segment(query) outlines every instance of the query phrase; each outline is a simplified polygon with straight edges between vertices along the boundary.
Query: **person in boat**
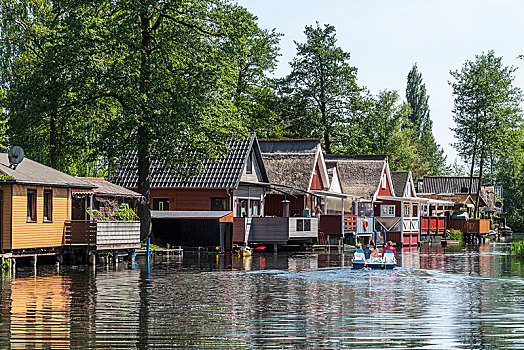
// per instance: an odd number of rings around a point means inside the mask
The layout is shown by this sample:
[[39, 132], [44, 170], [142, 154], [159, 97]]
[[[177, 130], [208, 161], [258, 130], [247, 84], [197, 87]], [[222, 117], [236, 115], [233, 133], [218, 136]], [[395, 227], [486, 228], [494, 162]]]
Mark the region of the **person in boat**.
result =
[[373, 239], [371, 237], [370, 239], [364, 250], [365, 256], [367, 261], [368, 260], [369, 260], [372, 255], [372, 253], [376, 250], [375, 248], [375, 244]]
[[388, 241], [386, 246], [384, 248], [382, 252], [382, 257], [384, 257], [384, 254], [389, 251], [390, 252], [394, 253], [395, 259], [396, 257], [396, 250], [393, 246], [393, 245], [392, 241]]
[[354, 254], [353, 259], [359, 261], [363, 261], [365, 262], [366, 260], [364, 252], [360, 243], [357, 243], [356, 245], [356, 249]]
[[244, 241], [243, 244], [243, 246], [239, 249], [249, 251], [251, 252], [252, 250], [253, 249], [249, 247], [247, 241]]

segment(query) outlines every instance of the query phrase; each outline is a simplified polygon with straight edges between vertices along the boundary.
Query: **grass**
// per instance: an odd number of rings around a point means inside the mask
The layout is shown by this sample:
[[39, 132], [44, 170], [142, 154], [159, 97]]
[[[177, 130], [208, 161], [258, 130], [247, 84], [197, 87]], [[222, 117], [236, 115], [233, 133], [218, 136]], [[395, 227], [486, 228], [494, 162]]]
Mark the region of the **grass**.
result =
[[459, 230], [452, 229], [447, 233], [447, 237], [446, 235], [447, 240], [454, 240], [458, 241], [463, 242], [463, 233]]
[[523, 258], [524, 258], [524, 239], [521, 240], [512, 242], [512, 243], [509, 249], [508, 250], [508, 254], [516, 257]]

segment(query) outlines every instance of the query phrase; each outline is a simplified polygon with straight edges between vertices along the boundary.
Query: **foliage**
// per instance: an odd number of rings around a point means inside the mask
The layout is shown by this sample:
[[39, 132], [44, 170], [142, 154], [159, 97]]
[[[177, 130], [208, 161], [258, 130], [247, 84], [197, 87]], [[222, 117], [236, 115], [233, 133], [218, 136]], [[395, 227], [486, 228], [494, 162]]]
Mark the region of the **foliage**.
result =
[[131, 207], [126, 203], [121, 203], [116, 213], [113, 218], [117, 221], [129, 221], [138, 220], [139, 218]]
[[[476, 56], [474, 61], [466, 61], [460, 70], [452, 71], [451, 74], [455, 80], [451, 84], [455, 98], [453, 113], [457, 127], [452, 129], [458, 141], [454, 146], [464, 161], [471, 164], [470, 175], [472, 177], [478, 161], [479, 178], [479, 189], [481, 185], [485, 162], [491, 158], [491, 164], [495, 162], [495, 157], [504, 158], [508, 150], [508, 140], [520, 133], [522, 119], [519, 104], [522, 99], [520, 89], [513, 85], [515, 68], [503, 66], [501, 58], [495, 56], [493, 50]], [[478, 202], [475, 206], [475, 217], [478, 212]]]
[[317, 21], [316, 26], [305, 26], [306, 43], [295, 42], [297, 49], [297, 54], [290, 64], [292, 72], [281, 83], [281, 95], [286, 104], [284, 108], [284, 118], [288, 123], [291, 134], [303, 137], [317, 137], [322, 139], [324, 148], [327, 153], [331, 153], [339, 146], [333, 143], [340, 131], [338, 127], [346, 122], [352, 108], [352, 102], [359, 97], [361, 89], [356, 85], [356, 75], [357, 69], [349, 65], [350, 54], [337, 46], [335, 26], [327, 24], [322, 27]]
[[460, 230], [450, 229], [447, 233], [446, 237], [448, 241], [449, 240], [454, 240], [458, 241], [463, 242], [463, 234]]
[[518, 241], [513, 241], [509, 249], [508, 250], [508, 254], [516, 257], [523, 258], [524, 258], [524, 240], [520, 240]]

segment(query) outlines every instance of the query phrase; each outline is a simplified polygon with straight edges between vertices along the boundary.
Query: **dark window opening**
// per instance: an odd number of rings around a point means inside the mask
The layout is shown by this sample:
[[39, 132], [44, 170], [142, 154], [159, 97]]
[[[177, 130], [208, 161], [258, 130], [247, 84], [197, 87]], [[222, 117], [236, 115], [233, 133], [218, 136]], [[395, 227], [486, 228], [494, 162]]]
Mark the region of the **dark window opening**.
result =
[[296, 221], [297, 225], [296, 230], [299, 231], [304, 231], [304, 221], [303, 219], [299, 219]]
[[250, 153], [247, 162], [246, 169], [246, 173], [248, 174], [252, 174], [253, 168], [253, 164], [252, 153]]
[[468, 193], [469, 188], [467, 187], [462, 187], [461, 189], [461, 193]]
[[211, 198], [211, 210], [214, 211], [226, 211], [227, 209], [227, 198]]
[[46, 221], [51, 222], [52, 220], [53, 200], [53, 195], [52, 190], [44, 190], [44, 201], [43, 216], [43, 220]]
[[27, 192], [27, 221], [30, 222], [37, 222], [36, 207], [37, 193], [35, 189], [28, 189]]
[[169, 209], [169, 198], [153, 198], [153, 210], [158, 211], [168, 211]]

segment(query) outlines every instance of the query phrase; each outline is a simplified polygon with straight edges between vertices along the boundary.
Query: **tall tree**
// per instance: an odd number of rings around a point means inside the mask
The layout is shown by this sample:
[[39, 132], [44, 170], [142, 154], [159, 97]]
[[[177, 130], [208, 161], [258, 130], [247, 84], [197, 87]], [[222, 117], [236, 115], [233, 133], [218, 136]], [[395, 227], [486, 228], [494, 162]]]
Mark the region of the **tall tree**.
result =
[[[455, 80], [451, 84], [455, 98], [453, 113], [457, 127], [452, 129], [459, 142], [453, 144], [460, 156], [467, 162], [471, 164], [469, 190], [471, 194], [473, 172], [478, 161], [479, 179], [477, 193], [480, 193], [485, 161], [491, 153], [504, 152], [504, 145], [515, 131], [521, 126], [521, 111], [519, 105], [522, 99], [520, 88], [513, 86], [515, 67], [507, 67], [503, 65], [501, 57], [496, 57], [494, 51], [489, 51], [476, 56], [474, 61], [466, 61], [460, 70], [452, 71], [451, 74]], [[478, 216], [478, 195], [474, 215]]]
[[336, 33], [334, 26], [327, 24], [322, 26], [317, 22], [315, 26], [305, 26], [306, 43], [295, 42], [297, 49], [297, 54], [290, 64], [292, 70], [290, 74], [284, 81], [285, 86], [284, 95], [293, 94], [288, 100], [293, 102], [294, 109], [299, 111], [298, 116], [293, 122], [300, 125], [308, 135], [302, 135], [322, 138], [325, 151], [331, 154], [334, 149], [333, 141], [336, 137], [337, 127], [346, 121], [353, 99], [358, 98], [361, 90], [356, 83], [356, 68], [349, 65], [350, 54], [337, 46]]
[[433, 124], [430, 115], [430, 111], [428, 102], [430, 97], [427, 94], [425, 85], [423, 82], [422, 75], [418, 70], [417, 64], [414, 64], [412, 68], [408, 74], [406, 92], [406, 99], [411, 109], [411, 112], [408, 117], [416, 141], [420, 144], [419, 151], [420, 157], [427, 161], [428, 174], [435, 175], [439, 175], [447, 171], [446, 160], [443, 149], [437, 144], [434, 137], [432, 128]]

